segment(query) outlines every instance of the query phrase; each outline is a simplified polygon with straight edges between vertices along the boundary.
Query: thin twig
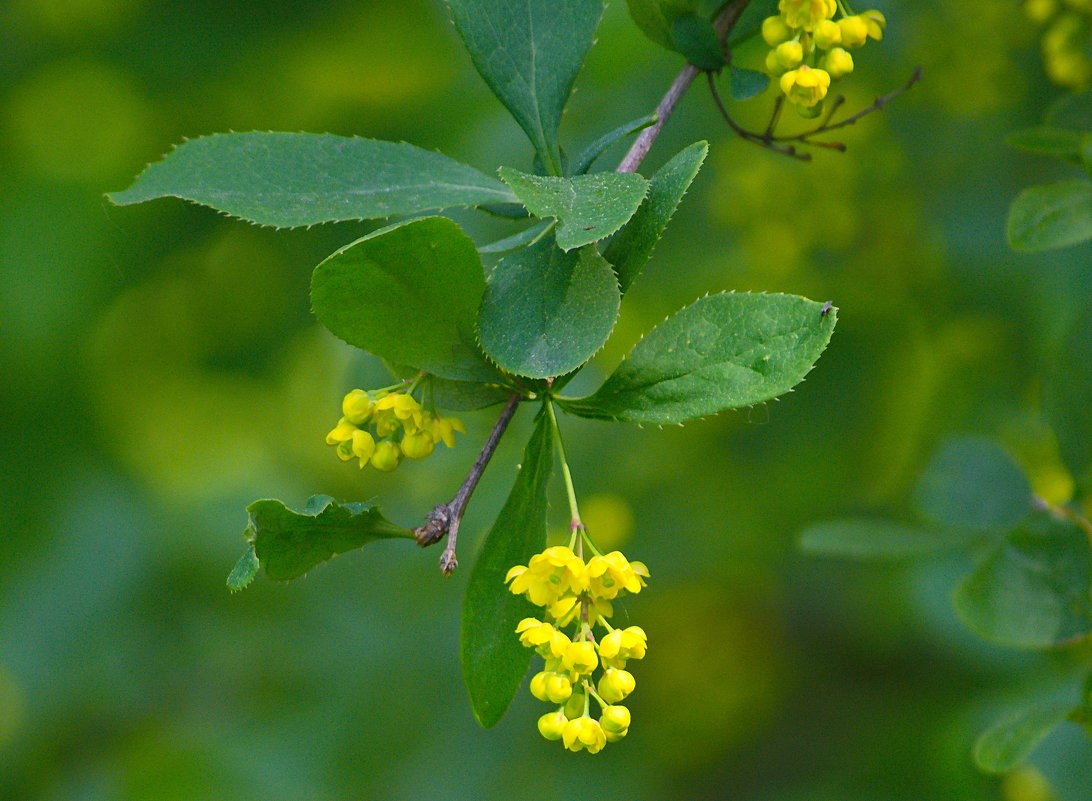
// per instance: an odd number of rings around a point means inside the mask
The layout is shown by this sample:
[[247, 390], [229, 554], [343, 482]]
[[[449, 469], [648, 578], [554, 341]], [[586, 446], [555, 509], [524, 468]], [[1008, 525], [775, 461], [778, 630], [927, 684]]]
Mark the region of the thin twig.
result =
[[[636, 171], [644, 159], [685, 93], [701, 70], [689, 63], [679, 73], [661, 100], [656, 109], [657, 121], [639, 134], [615, 171], [622, 173]], [[713, 23], [723, 44], [731, 32], [750, 0], [738, 0], [725, 8]]]
[[509, 398], [467, 476], [451, 501], [436, 506], [428, 516], [425, 523], [414, 531], [416, 541], [422, 548], [439, 541], [446, 533], [448, 540], [440, 559], [440, 568], [444, 575], [450, 575], [458, 565], [455, 552], [459, 527], [468, 502], [495, 451], [523, 396], [519, 393], [513, 393]]
[[844, 96], [839, 95], [831, 103], [820, 124], [812, 129], [792, 135], [776, 135], [775, 131], [784, 103], [784, 95], [777, 96], [769, 123], [762, 133], [748, 130], [737, 124], [727, 111], [718, 93], [713, 74], [709, 73], [709, 87], [716, 106], [731, 129], [744, 140], [779, 153], [803, 160], [810, 160], [811, 154], [799, 151], [794, 145], [778, 143], [797, 143], [841, 151], [845, 151], [846, 145], [840, 142], [816, 141], [812, 137], [852, 125], [868, 114], [883, 110], [890, 101], [907, 91], [922, 78], [922, 69], [918, 67], [906, 83], [892, 91], [875, 99], [872, 104], [836, 123], [830, 123], [834, 114], [845, 102]]

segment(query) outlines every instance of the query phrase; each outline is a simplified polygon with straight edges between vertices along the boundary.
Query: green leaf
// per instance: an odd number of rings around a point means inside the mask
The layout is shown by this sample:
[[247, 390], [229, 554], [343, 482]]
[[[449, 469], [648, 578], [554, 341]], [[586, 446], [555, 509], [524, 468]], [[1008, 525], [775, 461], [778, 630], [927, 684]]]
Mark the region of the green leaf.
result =
[[701, 166], [708, 152], [708, 143], [698, 142], [689, 146], [671, 159], [651, 177], [647, 196], [631, 219], [606, 245], [603, 256], [614, 266], [622, 292], [626, 292], [646, 264], [656, 244]]
[[818, 555], [861, 560], [877, 560], [892, 561], [917, 558], [959, 548], [966, 544], [965, 538], [955, 534], [922, 530], [899, 524], [883, 521], [849, 519], [818, 524], [808, 528], [801, 534], [799, 544], [802, 551]]
[[645, 336], [600, 388], [590, 397], [564, 403], [565, 410], [586, 417], [659, 424], [675, 423], [769, 400], [783, 393], [801, 381], [829, 342], [836, 320], [836, 311], [798, 296], [724, 293], [703, 298], [675, 314]]
[[687, 61], [700, 69], [707, 70], [720, 69], [726, 63], [721, 43], [717, 34], [710, 21], [695, 14], [683, 14], [673, 20], [671, 28], [671, 38], [674, 48], [686, 57]]
[[974, 759], [979, 768], [989, 773], [1004, 773], [1021, 764], [1042, 740], [1070, 713], [1072, 705], [1063, 703], [1046, 703], [1030, 706], [1003, 720], [984, 732], [977, 741], [974, 748]]
[[1080, 477], [1092, 466], [1092, 386], [1092, 315], [1082, 306], [1065, 332], [1055, 351], [1050, 370], [1044, 382], [1044, 412], [1057, 438], [1062, 458], [1075, 476]]
[[1082, 137], [1080, 133], [1069, 129], [1042, 126], [1033, 128], [1018, 130], [1011, 133], [1006, 137], [1007, 143], [1012, 147], [1037, 153], [1079, 162], [1081, 149]]
[[729, 66], [729, 94], [735, 101], [746, 101], [764, 92], [770, 83], [770, 75], [754, 70], [732, 66]]
[[499, 174], [529, 211], [536, 217], [558, 219], [557, 244], [565, 252], [593, 243], [614, 233], [631, 218], [644, 199], [648, 188], [648, 182], [637, 173], [598, 173], [568, 178], [527, 174], [509, 167], [501, 167]]
[[479, 315], [479, 340], [486, 354], [506, 371], [531, 378], [545, 378], [564, 374], [582, 365], [597, 352], [609, 336], [618, 314], [620, 295], [615, 276], [608, 263], [590, 247], [565, 253], [556, 246], [551, 236], [528, 247], [513, 252], [498, 263], [491, 275]]
[[326, 222], [380, 218], [451, 207], [511, 202], [511, 193], [497, 180], [441, 154], [408, 144], [326, 134], [250, 132], [211, 135], [185, 142], [160, 161], [148, 167], [129, 189], [107, 196], [116, 204], [127, 205], [170, 196], [196, 202], [261, 225], [290, 228]]
[[468, 583], [462, 612], [461, 657], [465, 682], [475, 716], [483, 726], [490, 727], [500, 720], [523, 679], [533, 652], [520, 644], [515, 629], [521, 619], [541, 613], [523, 597], [511, 594], [504, 585], [505, 574], [513, 566], [527, 563], [532, 555], [543, 550], [546, 542], [547, 489], [553, 462], [553, 431], [550, 415], [543, 410], [538, 416], [535, 428], [524, 454], [518, 476], [505, 504], [483, 543]]
[[249, 545], [230, 573], [227, 579], [227, 586], [233, 593], [246, 588], [253, 580], [257, 574], [260, 564], [253, 546]]
[[472, 240], [452, 220], [442, 217], [427, 217], [400, 223], [372, 233], [339, 250], [316, 267], [311, 284], [312, 309], [320, 322], [343, 341], [394, 363], [413, 366], [449, 379], [492, 381], [498, 374], [475, 352], [474, 337], [478, 306], [485, 288], [484, 270]]
[[561, 117], [577, 74], [590, 47], [604, 9], [604, 0], [448, 0], [456, 26], [479, 73], [527, 134], [543, 162], [553, 174], [562, 174], [557, 136]]
[[1032, 252], [1075, 245], [1092, 238], [1092, 180], [1072, 179], [1022, 190], [1011, 204], [1008, 221], [1008, 235], [1010, 246], [1017, 250]]
[[1066, 128], [1085, 133], [1092, 132], [1092, 90], [1079, 94], [1066, 96], [1053, 103], [1046, 117], [1046, 124], [1051, 127]]
[[531, 226], [518, 233], [477, 248], [479, 253], [496, 253], [507, 252], [532, 243], [544, 236], [549, 229], [556, 225], [556, 221], [546, 220]]
[[673, 23], [680, 16], [702, 12], [698, 0], [627, 0], [631, 18], [648, 38], [667, 49], [679, 52], [673, 36]]
[[445, 380], [430, 376], [425, 396], [439, 408], [450, 411], [473, 411], [506, 402], [514, 390], [497, 384]]
[[[291, 580], [303, 575], [312, 568], [336, 555], [359, 548], [378, 539], [413, 538], [412, 532], [386, 520], [375, 506], [364, 503], [350, 503], [338, 504], [329, 496], [314, 495], [301, 511], [290, 509], [278, 500], [258, 500], [248, 506], [249, 520], [247, 536], [267, 578], [275, 580]], [[231, 577], [241, 568], [237, 565]]]
[[919, 480], [915, 494], [916, 505], [921, 515], [936, 524], [977, 531], [1009, 531], [1031, 512], [1032, 489], [1023, 471], [994, 441], [985, 438], [968, 436], [952, 438], [943, 445]]
[[598, 138], [582, 151], [573, 164], [571, 170], [574, 175], [580, 175], [585, 174], [599, 157], [612, 145], [624, 137], [636, 133], [653, 124], [658, 120], [658, 115], [654, 113], [626, 123]]
[[953, 599], [957, 613], [970, 628], [985, 638], [1015, 647], [1030, 648], [1048, 647], [1092, 631], [1092, 550], [1088, 537], [1078, 526], [1041, 514], [1028, 519], [1021, 527], [1007, 536], [957, 589]]

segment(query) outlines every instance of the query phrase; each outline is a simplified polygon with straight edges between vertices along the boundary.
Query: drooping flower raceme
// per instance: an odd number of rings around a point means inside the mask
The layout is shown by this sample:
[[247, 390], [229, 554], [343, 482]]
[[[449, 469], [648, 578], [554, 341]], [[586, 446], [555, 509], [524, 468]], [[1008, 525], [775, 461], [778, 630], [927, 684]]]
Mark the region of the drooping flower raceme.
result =
[[342, 415], [337, 424], [326, 436], [326, 443], [336, 446], [336, 454], [344, 461], [358, 459], [360, 469], [369, 465], [380, 471], [393, 471], [404, 458], [423, 459], [431, 455], [436, 444], [442, 442], [451, 449], [455, 443], [454, 432], [466, 433], [460, 419], [427, 412], [409, 391], [381, 390], [371, 393], [355, 388], [343, 397]]
[[861, 47], [870, 39], [881, 40], [887, 21], [881, 12], [873, 10], [854, 15], [843, 0], [779, 0], [779, 15], [768, 17], [762, 24], [762, 38], [771, 48], [766, 59], [766, 70], [777, 80], [784, 95], [805, 116], [818, 116], [831, 82], [839, 80], [853, 71], [854, 62], [849, 50]]
[[[608, 620], [613, 614], [613, 601], [627, 593], [639, 593], [650, 573], [644, 563], [629, 560], [619, 551], [594, 556], [586, 562], [568, 546], [555, 546], [531, 557], [527, 565], [514, 566], [505, 577], [511, 592], [524, 595], [536, 606], [544, 607], [541, 618], [524, 618], [515, 629], [522, 645], [535, 650], [544, 660], [543, 669], [532, 677], [529, 690], [537, 699], [557, 706], [538, 720], [539, 731], [547, 740], [561, 740], [567, 750], [597, 753], [609, 742], [616, 742], [627, 735], [631, 717], [627, 707], [619, 705], [635, 688], [635, 678], [626, 670], [627, 662], [644, 658], [648, 638], [641, 627], [614, 628]], [[599, 708], [598, 718], [592, 717], [592, 699]], [[571, 637], [561, 629], [572, 625]]]

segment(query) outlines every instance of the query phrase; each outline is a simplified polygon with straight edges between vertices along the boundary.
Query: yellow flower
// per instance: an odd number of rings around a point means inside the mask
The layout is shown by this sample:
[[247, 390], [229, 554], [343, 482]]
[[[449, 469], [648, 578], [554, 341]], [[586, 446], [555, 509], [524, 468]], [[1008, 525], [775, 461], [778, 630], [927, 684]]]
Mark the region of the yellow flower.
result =
[[882, 12], [873, 9], [863, 12], [858, 15], [866, 25], [867, 33], [868, 37], [878, 41], [882, 40], [884, 30], [886, 27], [886, 18]]
[[520, 634], [520, 642], [526, 647], [535, 648], [538, 653], [545, 658], [561, 658], [570, 644], [570, 639], [551, 624], [532, 618], [525, 618], [517, 626], [516, 633]]
[[779, 9], [786, 24], [792, 28], [802, 28], [806, 31], [812, 31], [816, 24], [823, 20], [832, 18], [837, 10], [836, 0], [780, 0]]
[[645, 584], [645, 579], [649, 575], [647, 567], [641, 562], [629, 562], [621, 552], [614, 551], [604, 556], [593, 556], [585, 568], [585, 583], [590, 594], [596, 598], [613, 599], [623, 592], [638, 593]]
[[401, 451], [407, 457], [413, 459], [423, 459], [428, 457], [434, 451], [435, 443], [431, 435], [425, 431], [417, 431], [412, 433], [407, 433], [403, 438], [401, 442]]
[[841, 30], [837, 23], [832, 20], [824, 20], [815, 26], [813, 33], [814, 40], [817, 47], [823, 50], [827, 50], [840, 44], [841, 42]]
[[773, 47], [792, 38], [794, 34], [781, 16], [775, 15], [764, 19], [761, 26], [761, 31], [763, 39], [769, 47]]
[[561, 664], [566, 670], [570, 670], [579, 675], [590, 674], [598, 667], [599, 661], [594, 643], [586, 641], [578, 641], [570, 644], [562, 656]]
[[[556, 620], [557, 625], [562, 626], [570, 624], [581, 612], [581, 599], [588, 596], [578, 596], [570, 594], [562, 597], [557, 601], [547, 607], [548, 614]], [[602, 618], [610, 618], [613, 614], [613, 606], [610, 601], [602, 598], [592, 598], [587, 606], [587, 623], [593, 626]]]
[[515, 566], [508, 571], [505, 582], [511, 582], [509, 589], [514, 594], [524, 594], [533, 604], [544, 607], [553, 604], [567, 593], [579, 593], [582, 589], [584, 562], [565, 546], [555, 546], [531, 557], [527, 566]]
[[850, 48], [856, 48], [861, 46], [867, 41], [869, 30], [867, 22], [859, 15], [841, 18], [837, 23], [841, 31], [841, 43], [843, 47]]
[[559, 709], [557, 711], [545, 714], [540, 717], [538, 721], [538, 728], [543, 737], [548, 740], [561, 740], [565, 727], [569, 722], [563, 711]]
[[619, 702], [632, 693], [635, 687], [635, 680], [631, 673], [621, 668], [607, 668], [598, 682], [597, 689], [600, 696], [609, 703], [613, 704]]
[[399, 446], [390, 441], [383, 441], [378, 444], [370, 459], [370, 464], [376, 469], [380, 471], [387, 472], [394, 470], [401, 462], [402, 454]]
[[430, 421], [426, 421], [424, 428], [429, 432], [436, 443], [443, 442], [449, 449], [455, 446], [454, 432], [466, 433], [465, 425], [458, 418], [437, 416]]
[[326, 443], [332, 445], [351, 440], [353, 436], [354, 432], [358, 430], [356, 426], [351, 423], [343, 416], [335, 427], [326, 436]]
[[590, 753], [598, 753], [606, 745], [606, 736], [600, 724], [589, 717], [582, 717], [568, 721], [564, 728], [562, 737], [566, 749], [575, 752], [585, 749]]
[[359, 429], [353, 432], [351, 443], [352, 449], [352, 454], [359, 459], [359, 467], [362, 468], [367, 464], [374, 453], [376, 448], [376, 444], [374, 439], [371, 434], [363, 430]]
[[623, 736], [627, 732], [631, 722], [631, 715], [628, 709], [623, 706], [611, 705], [603, 708], [599, 721], [602, 728], [608, 735], [613, 733]]
[[837, 47], [830, 50], [823, 58], [821, 64], [823, 68], [828, 72], [832, 80], [838, 80], [853, 71], [854, 65], [852, 56], [847, 50]]
[[355, 425], [361, 425], [370, 417], [373, 405], [371, 398], [364, 390], [354, 389], [344, 396], [342, 404], [343, 418]]
[[831, 79], [830, 75], [824, 70], [810, 68], [806, 65], [802, 65], [799, 69], [785, 73], [780, 80], [780, 86], [785, 95], [793, 102], [805, 108], [815, 107], [827, 94]]
[[802, 63], [804, 58], [803, 46], [797, 41], [786, 41], [776, 47], [774, 51], [776, 59], [780, 66], [786, 69], [794, 69]]
[[643, 659], [647, 651], [647, 636], [642, 628], [636, 626], [632, 626], [625, 629], [615, 629], [601, 639], [599, 645], [599, 652], [604, 664], [614, 667], [623, 667], [628, 659]]

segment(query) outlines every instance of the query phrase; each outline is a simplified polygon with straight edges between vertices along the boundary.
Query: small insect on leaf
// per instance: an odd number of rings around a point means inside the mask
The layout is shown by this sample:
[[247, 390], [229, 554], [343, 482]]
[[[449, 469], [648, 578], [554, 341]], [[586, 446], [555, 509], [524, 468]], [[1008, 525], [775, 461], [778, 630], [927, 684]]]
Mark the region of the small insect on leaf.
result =
[[832, 300], [825, 302], [820, 311], [820, 315], [825, 317], [829, 313], [833, 306]]

